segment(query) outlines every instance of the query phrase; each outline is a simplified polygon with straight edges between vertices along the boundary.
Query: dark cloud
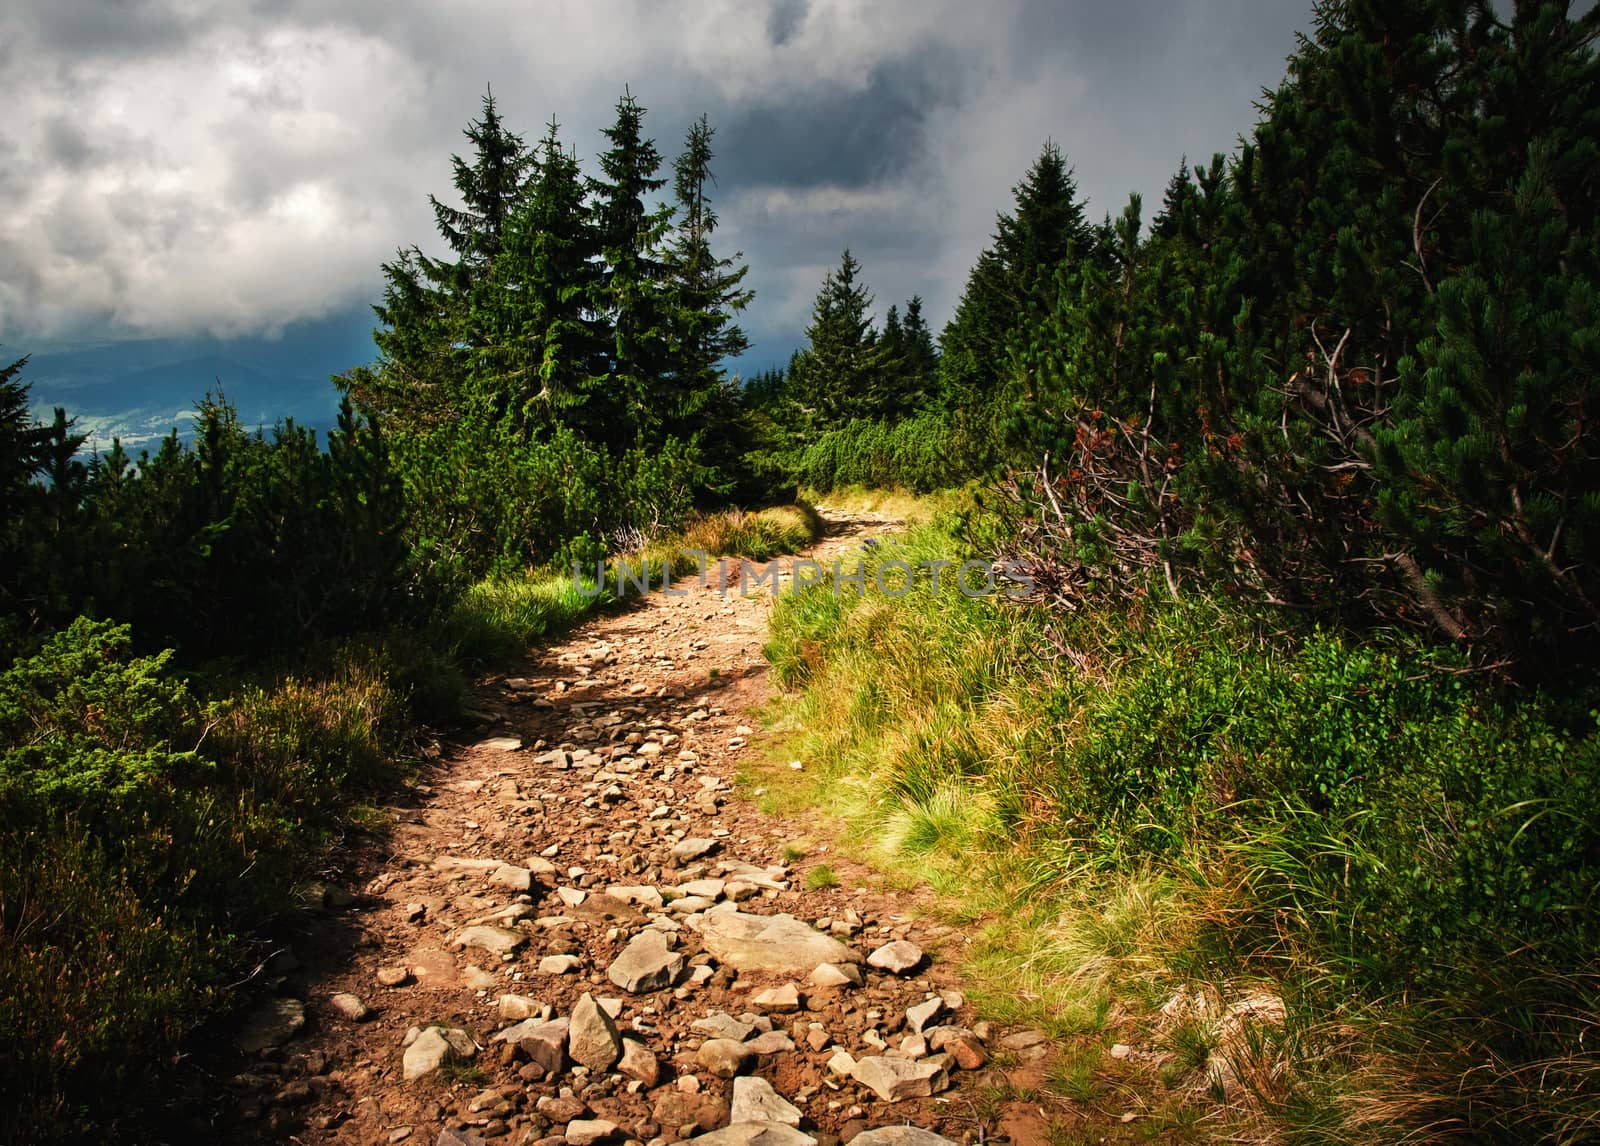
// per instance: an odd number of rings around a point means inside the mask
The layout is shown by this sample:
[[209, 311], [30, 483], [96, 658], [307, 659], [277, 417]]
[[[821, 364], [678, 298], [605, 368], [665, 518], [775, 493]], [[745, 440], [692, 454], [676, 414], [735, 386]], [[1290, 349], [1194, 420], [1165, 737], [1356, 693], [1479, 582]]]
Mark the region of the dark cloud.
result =
[[68, 171], [77, 171], [89, 166], [99, 153], [99, 149], [92, 143], [82, 126], [77, 122], [63, 115], [48, 117], [42, 129], [44, 157], [50, 162]]
[[931, 58], [891, 62], [873, 69], [865, 85], [858, 89], [837, 87], [811, 94], [807, 99], [724, 112], [729, 117], [718, 130], [717, 144], [725, 176], [740, 183], [801, 187], [822, 185], [867, 186], [904, 174], [922, 162], [926, 125], [956, 99], [949, 60]]
[[87, 56], [124, 56], [130, 53], [154, 52], [164, 54], [178, 53], [211, 19], [195, 9], [183, 12], [164, 0], [64, 0], [37, 4], [30, 22], [39, 46], [46, 51], [68, 53], [75, 61]]
[[767, 33], [771, 43], [776, 47], [780, 47], [788, 43], [807, 16], [809, 6], [807, 0], [776, 0], [771, 6], [767, 22]]

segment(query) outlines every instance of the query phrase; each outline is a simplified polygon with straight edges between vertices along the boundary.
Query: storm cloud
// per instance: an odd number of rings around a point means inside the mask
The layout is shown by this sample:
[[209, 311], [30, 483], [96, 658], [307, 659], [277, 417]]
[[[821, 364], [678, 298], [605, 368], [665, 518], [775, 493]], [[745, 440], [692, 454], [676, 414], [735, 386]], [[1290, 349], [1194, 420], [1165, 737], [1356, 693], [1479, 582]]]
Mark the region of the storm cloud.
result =
[[373, 300], [382, 263], [398, 247], [433, 239], [427, 193], [449, 193], [449, 155], [466, 147], [460, 133], [489, 83], [511, 125], [534, 139], [553, 115], [590, 166], [625, 84], [649, 110], [647, 125], [668, 157], [701, 111], [717, 127], [717, 199], [724, 248], [744, 250], [758, 298], [746, 320], [764, 357], [784, 357], [797, 338], [821, 275], [849, 245], [883, 306], [919, 292], [942, 323], [1013, 185], [1049, 137], [1065, 148], [1094, 215], [1119, 210], [1131, 190], [1155, 200], [1179, 159], [1232, 149], [1262, 88], [1276, 84], [1310, 9], [1290, 0], [1134, 0], [1119, 4], [1017, 0], [978, 5], [937, 0], [725, 0], [544, 3], [272, 0], [220, 3], [21, 0], [0, 16], [0, 340], [10, 348], [59, 340], [269, 333]]

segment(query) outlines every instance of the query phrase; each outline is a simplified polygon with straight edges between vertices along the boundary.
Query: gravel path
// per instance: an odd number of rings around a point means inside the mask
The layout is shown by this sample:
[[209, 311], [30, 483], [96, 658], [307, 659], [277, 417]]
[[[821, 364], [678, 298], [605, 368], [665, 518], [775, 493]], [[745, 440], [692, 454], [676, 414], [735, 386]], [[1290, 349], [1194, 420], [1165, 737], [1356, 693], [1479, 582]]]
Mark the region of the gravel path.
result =
[[[821, 849], [801, 859], [789, 848], [816, 828], [765, 814], [731, 788], [740, 757], [764, 751], [754, 710], [771, 695], [762, 655], [771, 597], [719, 593], [715, 567], [708, 584], [686, 583], [687, 596], [654, 593], [627, 609], [594, 619], [517, 671], [484, 684], [476, 702], [487, 720], [477, 737], [439, 754], [413, 804], [394, 808], [386, 840], [345, 857], [344, 877], [263, 976], [274, 993], [241, 1019], [222, 1134], [227, 1141], [330, 1143], [762, 1143], [932, 1144], [1032, 1140], [1042, 1128], [1000, 1067], [1036, 1073], [1045, 1048], [1039, 1032], [997, 1030], [975, 1020], [952, 967], [964, 936], [927, 915], [923, 893], [873, 892], [871, 873]], [[826, 564], [844, 548], [899, 526], [883, 517], [832, 515], [829, 534], [808, 555]], [[807, 889], [806, 873], [825, 861], [840, 885]]]

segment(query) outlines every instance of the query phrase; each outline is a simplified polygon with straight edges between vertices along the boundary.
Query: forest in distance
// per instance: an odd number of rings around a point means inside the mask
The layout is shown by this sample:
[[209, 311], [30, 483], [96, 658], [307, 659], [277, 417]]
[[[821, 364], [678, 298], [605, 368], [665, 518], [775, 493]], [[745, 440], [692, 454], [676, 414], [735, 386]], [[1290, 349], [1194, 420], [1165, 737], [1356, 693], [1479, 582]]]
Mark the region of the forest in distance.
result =
[[[702, 115], [667, 154], [637, 90], [620, 95], [599, 156], [580, 157], [555, 121], [531, 131], [486, 93], [431, 204], [438, 233], [383, 264], [372, 361], [337, 376], [338, 426], [249, 431], [221, 391], [198, 396], [193, 431], [148, 450], [87, 450], [69, 409], [35, 419], [22, 347], [0, 357], [0, 1095], [0, 1142], [165, 1141], [163, 1121], [196, 1105], [190, 1056], [259, 988], [250, 973], [335, 848], [386, 828], [373, 809], [406, 783], [429, 735], [468, 726], [472, 684], [627, 597], [626, 570], [687, 575], [690, 550], [763, 562], [814, 542], [828, 506], [887, 494], [916, 507], [903, 536], [862, 551], [852, 593], [827, 577], [776, 602], [765, 653], [781, 691], [771, 719], [808, 770], [799, 794], [873, 840], [884, 868], [989, 905], [1009, 923], [978, 942], [968, 974], [1080, 1056], [1109, 1043], [1106, 1015], [1149, 1023], [1176, 985], [1271, 990], [1289, 1016], [1220, 1081], [1201, 1026], [1168, 1028], [1157, 1090], [1177, 1141], [1580, 1142], [1600, 1137], [1600, 665], [1600, 8], [1554, 0], [1325, 0], [1232, 153], [1174, 160], [1162, 199], [1090, 218], [1069, 155], [1047, 140], [1017, 180], [942, 327], [919, 297], [881, 301], [844, 235], [788, 364], [741, 377], [748, 268], [718, 232], [715, 125]], [[1028, 592], [970, 594], [926, 571], [975, 562], [1018, 570]], [[902, 592], [882, 589], [886, 563], [914, 570]], [[1069, 1096], [1094, 1072], [1046, 1082]]]

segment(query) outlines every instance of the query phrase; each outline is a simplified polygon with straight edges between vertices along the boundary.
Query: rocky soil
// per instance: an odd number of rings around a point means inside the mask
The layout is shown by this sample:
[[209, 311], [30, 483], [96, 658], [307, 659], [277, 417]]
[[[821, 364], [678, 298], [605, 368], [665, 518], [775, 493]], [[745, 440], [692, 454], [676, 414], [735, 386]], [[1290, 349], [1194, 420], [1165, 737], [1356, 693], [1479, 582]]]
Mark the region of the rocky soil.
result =
[[[684, 597], [655, 593], [626, 610], [595, 619], [517, 671], [481, 686], [481, 732], [441, 753], [408, 803], [391, 808], [393, 824], [382, 845], [354, 849], [313, 913], [258, 976], [264, 990], [239, 1023], [226, 1076], [229, 1109], [215, 1132], [226, 1141], [376, 1144], [570, 1143], [924, 1144], [1039, 1140], [1036, 1112], [1014, 1098], [1016, 1072], [1037, 1073], [1046, 1045], [1040, 1032], [999, 1030], [975, 1018], [952, 966], [965, 937], [927, 916], [919, 894], [870, 891], [871, 874], [823, 849], [802, 857], [793, 846], [817, 828], [764, 814], [731, 787], [740, 757], [764, 751], [753, 710], [770, 695], [761, 648], [771, 598], [720, 592], [715, 567], [707, 584], [687, 583]], [[808, 555], [826, 562], [848, 545], [896, 526], [879, 518], [834, 519], [830, 535]], [[806, 874], [825, 861], [840, 881], [828, 887]]]

